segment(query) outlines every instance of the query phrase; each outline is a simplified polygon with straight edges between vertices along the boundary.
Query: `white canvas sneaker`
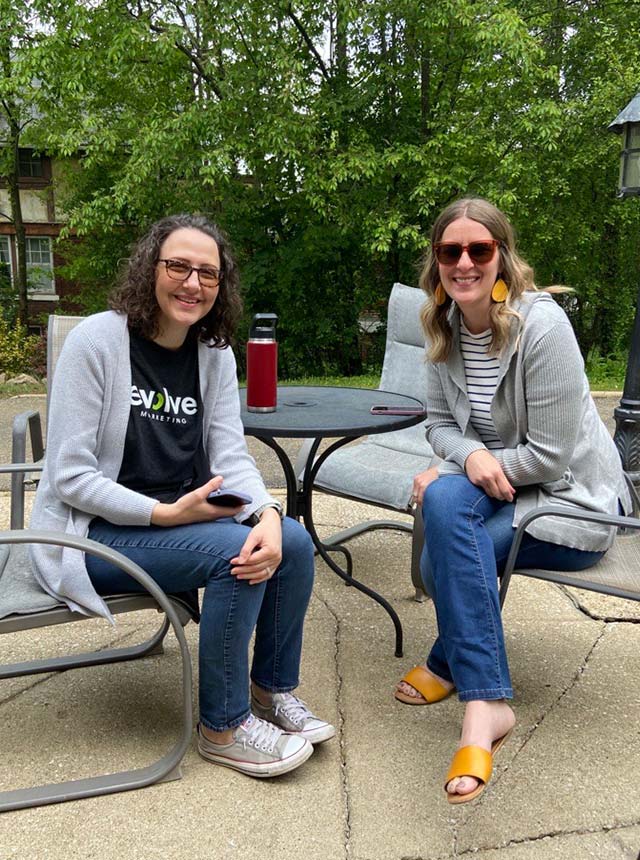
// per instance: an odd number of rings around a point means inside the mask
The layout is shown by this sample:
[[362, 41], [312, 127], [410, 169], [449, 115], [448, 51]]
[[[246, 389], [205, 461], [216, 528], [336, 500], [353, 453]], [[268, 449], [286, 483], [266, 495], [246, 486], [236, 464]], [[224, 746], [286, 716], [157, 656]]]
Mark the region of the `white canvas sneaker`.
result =
[[288, 734], [269, 722], [250, 714], [233, 732], [234, 740], [228, 744], [215, 744], [203, 735], [200, 724], [198, 726], [198, 749], [201, 756], [207, 760], [239, 771], [255, 777], [270, 777], [280, 775], [295, 769], [310, 757], [314, 749], [309, 741], [298, 735]]
[[319, 719], [311, 712], [303, 701], [291, 693], [273, 693], [271, 704], [267, 706], [262, 705], [252, 693], [251, 702], [252, 711], [257, 716], [274, 724], [286, 732], [305, 738], [313, 744], [321, 743], [335, 736], [335, 727], [327, 722]]

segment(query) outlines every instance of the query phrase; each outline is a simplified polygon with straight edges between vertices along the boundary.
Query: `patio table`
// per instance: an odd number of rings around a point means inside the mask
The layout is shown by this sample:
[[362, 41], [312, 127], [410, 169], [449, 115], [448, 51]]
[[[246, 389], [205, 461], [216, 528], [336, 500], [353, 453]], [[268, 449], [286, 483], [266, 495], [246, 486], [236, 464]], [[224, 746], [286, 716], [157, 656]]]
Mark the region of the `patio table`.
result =
[[[248, 412], [246, 405], [246, 389], [241, 389], [241, 414], [246, 434], [257, 438], [276, 453], [284, 473], [287, 492], [286, 515], [302, 520], [312, 539], [318, 553], [329, 567], [342, 579], [380, 604], [393, 620], [396, 634], [395, 655], [402, 657], [403, 633], [397, 613], [384, 597], [357, 580], [353, 575], [350, 555], [344, 547], [326, 545], [318, 535], [313, 521], [312, 498], [314, 480], [323, 463], [335, 450], [360, 437], [409, 427], [424, 420], [424, 412], [411, 415], [371, 415], [371, 407], [380, 404], [397, 407], [423, 407], [422, 403], [414, 398], [387, 391], [330, 386], [279, 386], [277, 394], [277, 410], [273, 412]], [[300, 482], [287, 452], [276, 442], [277, 438], [313, 439]], [[329, 554], [330, 550], [343, 552], [347, 560], [348, 570], [344, 571]], [[323, 439], [335, 439], [316, 459], [317, 450]]]

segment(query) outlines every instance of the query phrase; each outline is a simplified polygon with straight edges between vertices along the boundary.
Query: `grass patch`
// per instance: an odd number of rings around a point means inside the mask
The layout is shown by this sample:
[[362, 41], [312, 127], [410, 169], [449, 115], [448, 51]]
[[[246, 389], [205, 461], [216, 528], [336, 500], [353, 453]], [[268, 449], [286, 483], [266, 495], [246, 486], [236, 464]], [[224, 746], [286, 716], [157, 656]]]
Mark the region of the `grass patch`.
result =
[[18, 384], [0, 383], [0, 399], [7, 399], [11, 397], [22, 395], [45, 394], [46, 392], [46, 382], [37, 382], [39, 383], [23, 384]]
[[586, 365], [586, 371], [591, 391], [622, 390], [624, 386], [627, 358], [618, 355], [602, 356], [596, 351], [592, 351], [587, 358]]

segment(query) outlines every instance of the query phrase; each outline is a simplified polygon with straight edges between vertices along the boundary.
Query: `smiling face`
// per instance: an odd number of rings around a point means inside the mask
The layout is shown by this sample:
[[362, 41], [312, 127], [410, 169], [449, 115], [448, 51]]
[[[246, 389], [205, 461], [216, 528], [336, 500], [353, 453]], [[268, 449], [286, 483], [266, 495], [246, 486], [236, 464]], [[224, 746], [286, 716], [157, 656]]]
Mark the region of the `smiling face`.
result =
[[[492, 302], [491, 292], [497, 278], [500, 267], [500, 255], [497, 248], [492, 258], [488, 263], [479, 264], [472, 261], [466, 249], [456, 263], [451, 265], [438, 264], [440, 280], [446, 292], [458, 305], [468, 329], [476, 334], [490, 327], [489, 310]], [[440, 241], [460, 243], [465, 246], [475, 242], [494, 239], [491, 232], [483, 225], [466, 217], [461, 217], [449, 224], [444, 231]]]
[[[174, 280], [167, 273], [164, 262], [156, 265], [156, 278], [155, 293], [158, 306], [158, 319], [159, 331], [154, 340], [159, 345], [174, 349], [180, 348], [185, 339], [189, 328], [205, 316], [212, 308], [218, 295], [219, 287], [200, 286], [197, 272], [193, 271], [186, 280]], [[208, 267], [219, 270], [221, 266], [218, 245], [213, 238], [195, 228], [180, 228], [171, 233], [160, 247], [159, 260], [176, 260], [197, 268]]]

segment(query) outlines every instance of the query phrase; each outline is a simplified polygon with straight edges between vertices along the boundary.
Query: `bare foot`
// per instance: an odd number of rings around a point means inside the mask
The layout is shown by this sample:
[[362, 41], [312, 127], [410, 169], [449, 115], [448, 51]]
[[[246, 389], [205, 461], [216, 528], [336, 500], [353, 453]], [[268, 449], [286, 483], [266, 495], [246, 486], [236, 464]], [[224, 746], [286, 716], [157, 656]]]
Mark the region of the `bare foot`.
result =
[[[505, 700], [486, 701], [482, 700], [475, 700], [467, 703], [464, 716], [459, 747], [474, 745], [490, 751], [493, 743], [506, 734], [515, 724], [515, 714]], [[465, 795], [473, 791], [478, 785], [478, 779], [467, 776], [453, 778], [445, 788], [448, 793]]]
[[[403, 693], [412, 698], [423, 699], [423, 695], [412, 686], [406, 682], [401, 680], [396, 687], [396, 691]], [[453, 683], [442, 678], [429, 670], [425, 663], [421, 667], [432, 677], [446, 689], [451, 690], [455, 689]]]

